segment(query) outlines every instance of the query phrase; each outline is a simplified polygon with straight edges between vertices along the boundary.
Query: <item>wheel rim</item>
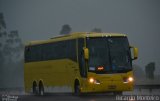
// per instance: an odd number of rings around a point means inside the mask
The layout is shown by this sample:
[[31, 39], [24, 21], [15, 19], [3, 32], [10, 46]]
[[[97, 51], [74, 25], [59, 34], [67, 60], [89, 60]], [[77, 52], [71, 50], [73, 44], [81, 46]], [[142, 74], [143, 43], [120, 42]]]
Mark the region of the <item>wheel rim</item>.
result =
[[42, 89], [40, 92], [40, 95], [44, 95], [44, 93]]
[[78, 85], [76, 85], [75, 89], [75, 93], [78, 94], [80, 94], [80, 86]]
[[39, 93], [40, 95], [44, 95], [44, 91], [43, 87], [40, 87]]
[[35, 85], [33, 85], [32, 90], [33, 94], [36, 94], [37, 92], [37, 86]]

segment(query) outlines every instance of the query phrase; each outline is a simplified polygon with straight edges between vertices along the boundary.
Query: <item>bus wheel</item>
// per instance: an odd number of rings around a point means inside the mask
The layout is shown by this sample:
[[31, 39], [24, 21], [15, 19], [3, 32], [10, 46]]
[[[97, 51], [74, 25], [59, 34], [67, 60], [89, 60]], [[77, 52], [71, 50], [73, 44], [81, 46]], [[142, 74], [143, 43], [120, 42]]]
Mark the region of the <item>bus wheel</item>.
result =
[[74, 95], [78, 96], [81, 95], [80, 86], [79, 82], [77, 80], [75, 83], [74, 91]]
[[32, 93], [36, 95], [38, 93], [38, 89], [36, 81], [34, 81], [32, 85]]
[[40, 81], [39, 84], [39, 95], [43, 96], [44, 94], [44, 87], [42, 81]]

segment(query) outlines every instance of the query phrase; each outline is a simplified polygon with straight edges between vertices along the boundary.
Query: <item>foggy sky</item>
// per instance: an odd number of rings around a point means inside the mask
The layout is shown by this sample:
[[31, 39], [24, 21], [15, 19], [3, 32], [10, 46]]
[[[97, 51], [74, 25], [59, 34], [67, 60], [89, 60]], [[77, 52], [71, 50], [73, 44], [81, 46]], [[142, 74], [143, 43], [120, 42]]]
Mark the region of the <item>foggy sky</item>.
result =
[[[140, 65], [142, 68], [150, 62], [156, 62], [156, 69], [160, 67], [160, 39], [159, 41], [160, 35], [160, 0], [0, 0], [0, 10], [4, 15], [8, 31], [9, 30], [18, 30], [21, 38], [25, 42], [32, 40], [47, 39], [58, 35], [61, 28], [63, 24], [69, 24], [72, 28], [72, 32], [76, 32], [91, 31], [94, 27], [101, 28], [103, 32], [111, 32], [124, 33], [128, 35], [129, 40], [130, 44], [135, 46], [139, 48], [139, 59], [133, 63]], [[155, 72], [160, 73], [160, 69]]]

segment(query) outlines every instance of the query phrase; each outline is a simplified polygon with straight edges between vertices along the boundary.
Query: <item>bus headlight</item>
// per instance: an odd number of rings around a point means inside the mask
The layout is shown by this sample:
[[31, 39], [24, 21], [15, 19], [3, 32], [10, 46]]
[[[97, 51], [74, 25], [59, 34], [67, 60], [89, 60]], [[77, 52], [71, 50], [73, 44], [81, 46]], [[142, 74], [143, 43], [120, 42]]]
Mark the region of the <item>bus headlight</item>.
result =
[[94, 83], [94, 79], [93, 78], [89, 78], [89, 82], [92, 83]]
[[92, 83], [96, 84], [100, 84], [100, 81], [93, 78], [89, 78], [89, 82]]
[[129, 77], [128, 80], [128, 82], [133, 82], [134, 81], [133, 77]]
[[123, 80], [124, 83], [129, 83], [134, 81], [134, 78], [132, 77], [124, 77]]

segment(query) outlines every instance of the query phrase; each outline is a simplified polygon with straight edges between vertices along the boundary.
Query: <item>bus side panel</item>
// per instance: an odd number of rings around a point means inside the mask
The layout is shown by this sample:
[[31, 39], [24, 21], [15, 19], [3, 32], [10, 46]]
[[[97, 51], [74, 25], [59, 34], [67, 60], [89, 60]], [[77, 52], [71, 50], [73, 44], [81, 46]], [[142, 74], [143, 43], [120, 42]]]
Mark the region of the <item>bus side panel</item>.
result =
[[[58, 92], [62, 91], [67, 92], [72, 92], [74, 88], [74, 81], [77, 74], [78, 76], [78, 67], [77, 63], [72, 61], [68, 59], [62, 59], [60, 60], [55, 60], [45, 61], [37, 62], [25, 63], [25, 70], [24, 74], [25, 80], [25, 88], [26, 92], [32, 91], [31, 90], [33, 81], [36, 80], [38, 82], [39, 80], [43, 80], [43, 83], [46, 89], [45, 90], [53, 92]], [[58, 90], [59, 91], [54, 91], [54, 90]], [[58, 89], [60, 88], [61, 90]]]

